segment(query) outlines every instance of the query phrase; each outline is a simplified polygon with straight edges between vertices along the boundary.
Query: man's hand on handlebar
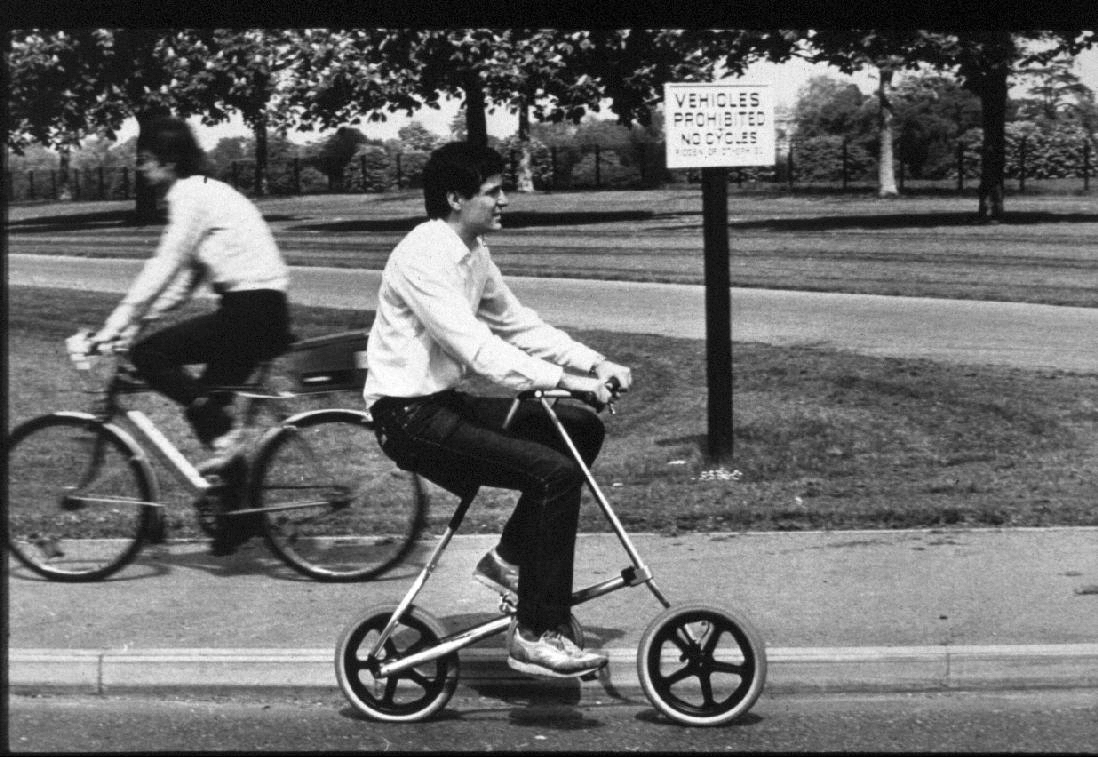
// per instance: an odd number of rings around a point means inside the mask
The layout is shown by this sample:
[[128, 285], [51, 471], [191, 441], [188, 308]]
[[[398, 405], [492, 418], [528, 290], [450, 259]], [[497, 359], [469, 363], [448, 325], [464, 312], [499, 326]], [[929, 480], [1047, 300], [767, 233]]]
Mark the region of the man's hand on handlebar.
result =
[[605, 382], [597, 378], [586, 376], [581, 376], [565, 373], [558, 384], [558, 388], [572, 392], [585, 394], [590, 397], [589, 401], [597, 410], [601, 410], [612, 403], [622, 389], [614, 386], [613, 379]]
[[629, 390], [632, 384], [631, 371], [627, 366], [620, 365], [608, 360], [602, 360], [592, 368], [592, 372], [600, 384], [605, 385], [615, 379], [619, 387], [617, 391], [624, 392]]

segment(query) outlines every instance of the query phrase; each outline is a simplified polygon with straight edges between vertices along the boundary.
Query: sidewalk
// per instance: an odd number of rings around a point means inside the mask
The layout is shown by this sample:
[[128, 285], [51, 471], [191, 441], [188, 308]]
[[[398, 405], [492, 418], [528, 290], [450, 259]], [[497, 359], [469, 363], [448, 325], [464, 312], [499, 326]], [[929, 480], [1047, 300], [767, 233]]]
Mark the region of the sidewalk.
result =
[[[765, 639], [769, 664], [766, 691], [932, 690], [945, 688], [1063, 686], [1098, 686], [1098, 528], [1050, 528], [721, 534], [633, 535], [637, 548], [672, 605], [694, 600], [726, 606], [747, 617]], [[13, 564], [9, 572], [9, 686], [12, 691], [60, 690], [107, 693], [133, 689], [336, 688], [333, 654], [340, 632], [369, 605], [399, 601], [427, 550], [382, 580], [359, 584], [320, 584], [298, 576], [275, 560], [258, 539], [230, 558], [208, 557], [205, 542], [177, 542], [144, 551], [138, 562], [104, 583], [64, 584], [43, 581]], [[582, 685], [583, 696], [600, 697], [637, 693], [636, 649], [644, 629], [662, 608], [644, 586], [622, 590], [576, 608], [589, 644], [610, 653], [608, 674]], [[469, 578], [476, 561], [495, 541], [495, 535], [458, 535], [416, 602], [455, 632], [495, 615], [496, 596]], [[602, 581], [628, 566], [628, 559], [613, 534], [581, 534], [577, 548], [576, 586]], [[506, 667], [502, 635], [460, 651], [462, 685], [530, 683]]]

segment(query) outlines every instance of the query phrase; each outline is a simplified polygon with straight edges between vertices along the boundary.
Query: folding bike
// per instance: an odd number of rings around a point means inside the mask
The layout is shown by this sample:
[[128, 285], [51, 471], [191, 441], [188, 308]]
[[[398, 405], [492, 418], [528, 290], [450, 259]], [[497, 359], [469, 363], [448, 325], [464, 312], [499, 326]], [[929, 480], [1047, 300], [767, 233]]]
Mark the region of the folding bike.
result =
[[[590, 398], [564, 390], [533, 390], [519, 393], [513, 402], [505, 429], [522, 401], [538, 400], [578, 463], [599, 506], [632, 562], [616, 577], [573, 592], [572, 605], [578, 605], [626, 587], [645, 585], [665, 609], [647, 625], [638, 647], [637, 672], [645, 695], [660, 712], [681, 723], [700, 726], [725, 724], [748, 712], [762, 691], [766, 674], [766, 653], [760, 635], [748, 621], [736, 612], [701, 601], [673, 606], [656, 586], [655, 581], [554, 411], [550, 400]], [[456, 689], [459, 673], [458, 650], [507, 630], [517, 609], [505, 595], [501, 601], [500, 616], [448, 636], [440, 621], [412, 602], [436, 567], [477, 492], [463, 495], [446, 529], [400, 603], [370, 606], [357, 615], [340, 635], [335, 652], [336, 675], [342, 691], [356, 710], [375, 720], [395, 722], [419, 721], [440, 712]], [[583, 629], [573, 616], [570, 631], [575, 643], [583, 646]]]

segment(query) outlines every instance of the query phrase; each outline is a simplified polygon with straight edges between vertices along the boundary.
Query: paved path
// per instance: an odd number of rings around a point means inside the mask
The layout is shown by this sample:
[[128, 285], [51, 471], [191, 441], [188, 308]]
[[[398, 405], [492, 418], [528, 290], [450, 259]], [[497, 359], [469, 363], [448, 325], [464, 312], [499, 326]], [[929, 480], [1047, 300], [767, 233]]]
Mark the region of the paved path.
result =
[[[649, 333], [693, 339], [705, 339], [704, 289], [698, 286], [571, 279], [508, 277], [508, 282], [521, 301], [534, 309], [551, 324], [573, 328], [595, 328], [634, 333]], [[124, 293], [142, 261], [20, 254], [8, 256], [8, 284], [13, 285], [34, 285]], [[381, 271], [316, 267], [293, 267], [291, 299], [302, 304], [328, 307], [375, 309]]]
[[[818, 344], [875, 355], [912, 356], [963, 363], [1052, 368], [1081, 372], [1098, 372], [1098, 309], [1010, 303], [732, 288], [732, 325], [734, 341], [782, 344]], [[699, 286], [590, 280], [508, 277], [518, 298], [539, 312], [548, 322], [570, 328], [597, 328], [630, 333], [649, 333], [692, 339], [705, 339], [704, 288]], [[141, 262], [42, 255], [10, 255], [8, 261], [8, 284], [53, 286], [123, 292]], [[300, 303], [341, 308], [375, 308], [380, 271], [301, 267], [293, 269], [292, 299]]]
[[1098, 372], [1098, 309], [1001, 302], [971, 301], [873, 295], [855, 295], [775, 290], [734, 288], [732, 298], [733, 337], [736, 342], [761, 342], [779, 344], [818, 343], [875, 355], [917, 357], [971, 364], [997, 364], [1021, 367], [1046, 367], [1083, 372]]
[[[1010, 687], [1040, 685], [1098, 686], [1098, 528], [1032, 528], [729, 534], [633, 535], [638, 549], [673, 606], [694, 599], [740, 611], [762, 634], [770, 662], [769, 689], [935, 689], [952, 686]], [[204, 542], [179, 542], [145, 550], [137, 563], [108, 581], [90, 584], [47, 583], [14, 564], [9, 574], [10, 683], [18, 689], [53, 685], [99, 692], [146, 686], [334, 686], [332, 661], [339, 632], [369, 606], [399, 600], [432, 544], [384, 579], [360, 584], [318, 584], [291, 573], [254, 540], [232, 558], [208, 557]], [[643, 630], [660, 613], [660, 605], [644, 587], [625, 589], [575, 608], [590, 643], [611, 655], [610, 679], [593, 683], [589, 694], [605, 697], [607, 684], [637, 696], [636, 651]], [[476, 560], [499, 538], [493, 535], [457, 535], [416, 602], [454, 632], [494, 616], [494, 595], [470, 579]], [[613, 576], [629, 562], [613, 534], [584, 533], [577, 543], [576, 584], [587, 585]], [[495, 636], [461, 652], [463, 682], [516, 678], [505, 664], [502, 637]]]

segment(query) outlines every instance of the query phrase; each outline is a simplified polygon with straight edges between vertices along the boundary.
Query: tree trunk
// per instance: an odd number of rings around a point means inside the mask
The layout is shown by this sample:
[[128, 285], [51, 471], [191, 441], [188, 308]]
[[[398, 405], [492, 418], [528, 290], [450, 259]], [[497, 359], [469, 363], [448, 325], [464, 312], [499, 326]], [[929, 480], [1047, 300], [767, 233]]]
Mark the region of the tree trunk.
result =
[[988, 47], [991, 53], [990, 58], [975, 87], [981, 101], [983, 136], [978, 216], [982, 220], [1001, 220], [1004, 215], [1005, 173], [1006, 151], [1005, 126], [1008, 98], [1008, 79], [1014, 50], [1010, 32], [997, 32]]
[[477, 72], [474, 70], [469, 72], [466, 78], [465, 93], [465, 109], [467, 141], [472, 144], [482, 146], [487, 146], [486, 118], [486, 112], [483, 89]]
[[59, 200], [73, 200], [73, 195], [71, 177], [71, 149], [67, 144], [59, 148], [59, 160], [57, 198]]
[[1005, 120], [1007, 101], [1007, 78], [1005, 68], [992, 72], [981, 91], [983, 137], [978, 216], [982, 219], [1001, 220], [1004, 214], [1005, 134]]
[[531, 149], [530, 145], [528, 99], [524, 94], [520, 98], [518, 130], [517, 134], [520, 148], [520, 159], [517, 174], [517, 191], [522, 192], [534, 192]]
[[257, 198], [267, 195], [269, 190], [267, 173], [268, 155], [268, 144], [267, 121], [265, 116], [260, 116], [255, 122], [253, 129], [255, 140], [255, 164], [254, 191]]
[[880, 143], [878, 169], [879, 186], [878, 196], [882, 198], [898, 197], [893, 162], [893, 107], [890, 96], [893, 74], [891, 63], [885, 62], [879, 68], [878, 104], [879, 137]]

